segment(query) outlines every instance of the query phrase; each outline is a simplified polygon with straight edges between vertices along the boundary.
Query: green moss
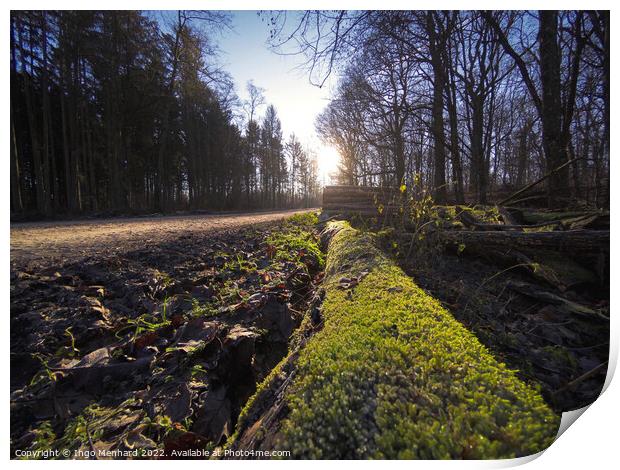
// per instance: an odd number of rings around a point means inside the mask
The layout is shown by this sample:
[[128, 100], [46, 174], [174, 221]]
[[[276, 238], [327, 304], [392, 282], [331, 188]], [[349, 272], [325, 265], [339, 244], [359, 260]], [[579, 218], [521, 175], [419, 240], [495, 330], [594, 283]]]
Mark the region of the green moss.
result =
[[[514, 373], [496, 360], [482, 344], [434, 299], [425, 293], [380, 251], [373, 236], [353, 229], [342, 222], [330, 245], [324, 286], [326, 293], [323, 309], [324, 326], [301, 351], [297, 363], [295, 377], [287, 396], [289, 413], [278, 435], [278, 448], [290, 449], [294, 458], [506, 458], [531, 454], [543, 450], [552, 443], [560, 421], [546, 405], [540, 395], [517, 378]], [[352, 289], [339, 289], [339, 279], [361, 277], [360, 283]]]
[[316, 212], [307, 212], [295, 214], [285, 220], [285, 224], [292, 225], [309, 229], [313, 228], [318, 222], [318, 216]]
[[273, 257], [274, 261], [288, 261], [297, 263], [308, 264], [309, 261], [315, 264], [317, 268], [322, 268], [324, 261], [324, 256], [318, 245], [316, 238], [312, 230], [318, 219], [315, 213], [304, 213], [294, 215], [283, 222], [282, 229], [271, 233], [267, 238], [266, 243], [274, 249]]

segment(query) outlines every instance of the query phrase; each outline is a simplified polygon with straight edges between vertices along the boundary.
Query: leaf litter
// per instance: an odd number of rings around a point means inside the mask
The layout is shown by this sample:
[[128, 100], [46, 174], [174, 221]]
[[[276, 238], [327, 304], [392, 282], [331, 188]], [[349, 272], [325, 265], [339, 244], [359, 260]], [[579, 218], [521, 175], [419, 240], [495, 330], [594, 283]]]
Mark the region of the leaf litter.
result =
[[259, 383], [287, 353], [291, 334], [300, 324], [322, 278], [323, 259], [313, 231], [316, 216], [310, 214], [279, 223], [240, 230], [183, 236], [153, 245], [93, 255], [78, 262], [52, 264], [43, 260], [32, 260], [24, 266], [11, 265], [11, 449], [61, 448], [94, 450], [161, 449], [189, 450], [218, 446], [233, 432], [238, 414]]

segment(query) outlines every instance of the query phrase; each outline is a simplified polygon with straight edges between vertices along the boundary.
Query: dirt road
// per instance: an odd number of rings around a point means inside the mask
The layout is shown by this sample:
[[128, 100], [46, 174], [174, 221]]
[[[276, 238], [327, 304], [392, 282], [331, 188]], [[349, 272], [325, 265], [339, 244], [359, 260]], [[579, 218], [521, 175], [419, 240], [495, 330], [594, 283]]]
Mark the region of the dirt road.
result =
[[74, 262], [84, 257], [103, 256], [120, 253], [133, 249], [156, 245], [186, 236], [198, 234], [204, 235], [211, 232], [234, 230], [244, 227], [279, 220], [298, 212], [303, 212], [307, 210], [287, 210], [281, 211], [212, 215], [192, 215], [159, 217], [125, 218], [62, 222], [44, 222], [17, 224], [11, 225], [11, 269], [24, 269], [33, 262], [40, 264]]
[[[110, 418], [139, 402], [136, 415], [153, 417], [172, 413], [172, 421], [188, 423], [184, 417], [192, 416], [192, 434], [218, 443], [229, 430], [257, 384], [288, 352], [288, 339], [314, 297], [314, 280], [321, 267], [313, 234], [314, 217], [305, 217], [286, 224], [279, 221], [301, 210], [246, 214], [206, 215], [33, 224], [11, 227], [10, 339], [11, 435], [13, 450], [30, 448], [34, 433], [43, 422], [50, 422], [60, 438], [63, 427], [82, 412], [94, 423], [85, 407], [94, 403], [113, 410]], [[275, 236], [288, 233], [299, 237], [300, 230], [308, 236], [298, 238], [315, 250], [290, 247], [290, 256], [278, 258], [276, 254], [289, 249], [285, 238]], [[116, 445], [124, 445], [126, 424], [109, 431]], [[218, 404], [212, 412], [204, 391], [217, 389]], [[67, 379], [50, 380], [49, 370], [66, 369]], [[178, 389], [187, 397], [181, 415], [168, 410], [181, 402]], [[80, 446], [77, 436], [67, 441]], [[164, 440], [164, 434], [152, 438]], [[102, 428], [97, 421], [92, 428]]]

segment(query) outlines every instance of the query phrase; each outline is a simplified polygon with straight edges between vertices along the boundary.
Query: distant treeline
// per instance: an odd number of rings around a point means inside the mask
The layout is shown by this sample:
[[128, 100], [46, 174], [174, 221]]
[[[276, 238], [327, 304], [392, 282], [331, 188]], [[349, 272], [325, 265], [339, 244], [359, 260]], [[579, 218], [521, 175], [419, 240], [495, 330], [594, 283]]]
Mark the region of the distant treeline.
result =
[[249, 83], [250, 100], [242, 104], [235, 95], [232, 79], [215, 65], [215, 49], [209, 38], [214, 31], [228, 25], [229, 17], [219, 12], [169, 12], [165, 20], [156, 21], [147, 14], [134, 11], [12, 11], [10, 29], [11, 75], [11, 211], [13, 216], [51, 216], [100, 213], [104, 214], [203, 209], [264, 208], [316, 204], [318, 191], [316, 160], [293, 135], [285, 145], [275, 108], [269, 106], [260, 124], [255, 115], [263, 100], [260, 89]]

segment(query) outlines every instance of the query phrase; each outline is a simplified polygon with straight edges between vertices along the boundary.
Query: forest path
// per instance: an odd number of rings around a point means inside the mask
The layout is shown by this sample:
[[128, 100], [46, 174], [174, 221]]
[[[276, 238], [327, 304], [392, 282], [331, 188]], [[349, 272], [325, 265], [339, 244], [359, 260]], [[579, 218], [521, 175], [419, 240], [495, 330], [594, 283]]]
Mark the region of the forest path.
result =
[[75, 261], [85, 257], [99, 256], [104, 257], [143, 247], [149, 244], [155, 245], [195, 234], [205, 235], [212, 232], [234, 230], [253, 225], [276, 221], [297, 213], [301, 213], [317, 209], [219, 214], [200, 214], [176, 216], [162, 216], [55, 222], [43, 222], [12, 224], [10, 229], [11, 269], [25, 269], [30, 265], [31, 269], [38, 265], [52, 265]]

